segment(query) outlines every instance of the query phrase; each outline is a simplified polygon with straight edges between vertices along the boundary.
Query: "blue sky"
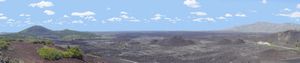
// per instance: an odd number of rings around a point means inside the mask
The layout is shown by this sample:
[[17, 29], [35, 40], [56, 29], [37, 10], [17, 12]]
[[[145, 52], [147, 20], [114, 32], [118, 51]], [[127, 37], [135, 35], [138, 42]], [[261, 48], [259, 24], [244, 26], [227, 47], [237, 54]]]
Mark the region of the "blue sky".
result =
[[57, 30], [68, 29], [83, 31], [197, 31], [216, 30], [228, 28], [241, 25], [249, 24], [262, 21], [266, 22], [283, 23], [299, 23], [300, 13], [300, 0], [0, 0], [0, 32], [16, 32], [31, 26], [36, 25], [41, 25], [51, 29]]

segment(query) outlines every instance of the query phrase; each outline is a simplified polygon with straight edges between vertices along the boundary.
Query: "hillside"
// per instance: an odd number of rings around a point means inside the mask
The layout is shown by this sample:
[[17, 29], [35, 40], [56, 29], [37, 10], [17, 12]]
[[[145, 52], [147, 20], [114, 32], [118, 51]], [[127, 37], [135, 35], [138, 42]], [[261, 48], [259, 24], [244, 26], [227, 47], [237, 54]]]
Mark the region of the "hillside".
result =
[[5, 34], [1, 35], [5, 37], [16, 38], [46, 38], [51, 39], [66, 40], [81, 39], [85, 39], [96, 38], [97, 36], [96, 34], [87, 32], [82, 32], [70, 30], [67, 29], [59, 31], [54, 31], [41, 26], [32, 26], [17, 33]]
[[239, 26], [224, 30], [224, 31], [228, 31], [241, 32], [255, 32], [266, 33], [270, 33], [281, 32], [289, 30], [300, 30], [300, 26], [299, 24], [289, 23], [279, 24], [275, 23], [263, 22], [257, 22], [257, 23], [246, 25]]

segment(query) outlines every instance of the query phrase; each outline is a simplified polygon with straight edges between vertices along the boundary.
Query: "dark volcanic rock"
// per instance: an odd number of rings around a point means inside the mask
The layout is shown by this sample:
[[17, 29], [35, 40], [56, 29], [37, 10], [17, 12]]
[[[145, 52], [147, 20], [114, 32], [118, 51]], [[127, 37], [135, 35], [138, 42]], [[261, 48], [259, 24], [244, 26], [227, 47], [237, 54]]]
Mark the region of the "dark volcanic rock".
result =
[[184, 46], [196, 44], [194, 41], [184, 39], [183, 37], [179, 36], [175, 36], [167, 39], [161, 40], [156, 41], [158, 40], [152, 41], [152, 43], [156, 44], [155, 43], [162, 46]]
[[245, 43], [245, 41], [241, 39], [224, 39], [217, 41], [218, 43], [217, 44], [225, 45], [226, 44], [241, 44]]

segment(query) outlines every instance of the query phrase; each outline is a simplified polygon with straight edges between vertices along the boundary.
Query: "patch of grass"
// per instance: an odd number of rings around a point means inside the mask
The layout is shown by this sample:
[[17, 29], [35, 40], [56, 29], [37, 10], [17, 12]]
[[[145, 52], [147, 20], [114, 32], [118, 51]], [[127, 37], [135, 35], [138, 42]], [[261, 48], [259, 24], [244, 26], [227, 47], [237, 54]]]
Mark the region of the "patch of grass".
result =
[[50, 60], [54, 60], [61, 59], [63, 57], [62, 52], [62, 51], [57, 49], [45, 46], [46, 47], [41, 48], [37, 51], [39, 55], [40, 56], [45, 59]]

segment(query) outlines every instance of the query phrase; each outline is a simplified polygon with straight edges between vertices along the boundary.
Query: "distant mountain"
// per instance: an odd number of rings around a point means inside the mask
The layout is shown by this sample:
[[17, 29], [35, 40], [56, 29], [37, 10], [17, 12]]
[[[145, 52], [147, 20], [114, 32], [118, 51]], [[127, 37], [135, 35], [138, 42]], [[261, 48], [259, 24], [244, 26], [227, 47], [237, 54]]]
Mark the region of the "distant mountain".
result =
[[34, 26], [33, 26], [29, 28], [23, 30], [19, 32], [19, 34], [32, 35], [53, 35], [55, 32], [51, 30], [41, 26], [36, 26], [38, 25]]
[[58, 39], [64, 39], [69, 40], [78, 39], [93, 38], [97, 37], [97, 35], [93, 33], [85, 32], [76, 31], [72, 30], [65, 29], [65, 30], [58, 31], [54, 31], [46, 28], [42, 26], [33, 26], [16, 33], [7, 34], [1, 35], [6, 37], [21, 38], [26, 38], [30, 37], [37, 38], [43, 38]]
[[281, 32], [289, 30], [300, 30], [300, 24], [287, 23], [281, 24], [274, 23], [264, 22], [258, 22], [256, 23], [247, 25], [239, 26], [224, 30], [227, 31], [242, 32], [255, 32], [270, 33]]

